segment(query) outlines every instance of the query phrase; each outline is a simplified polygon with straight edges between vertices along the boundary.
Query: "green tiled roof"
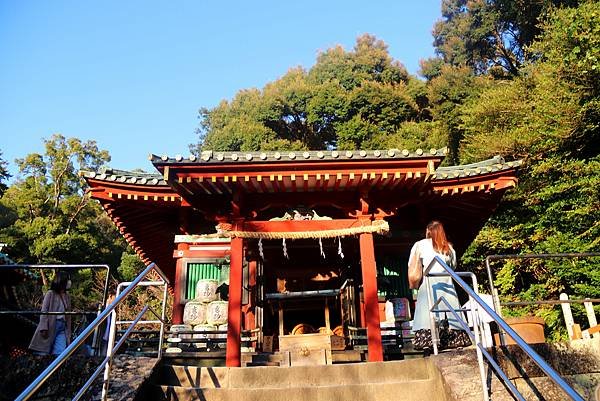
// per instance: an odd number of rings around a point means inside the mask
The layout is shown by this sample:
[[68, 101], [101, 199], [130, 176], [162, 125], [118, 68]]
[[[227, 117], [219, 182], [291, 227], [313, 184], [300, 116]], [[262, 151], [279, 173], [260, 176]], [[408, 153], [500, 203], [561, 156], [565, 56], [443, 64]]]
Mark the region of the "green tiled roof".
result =
[[337, 150], [303, 151], [245, 152], [241, 151], [228, 152], [214, 151], [204, 151], [198, 156], [194, 155], [190, 155], [186, 157], [179, 155], [172, 157], [165, 155], [159, 156], [152, 154], [148, 157], [153, 164], [179, 164], [202, 163], [230, 163], [253, 162], [287, 162], [318, 161], [371, 160], [387, 160], [417, 158], [444, 157], [447, 153], [447, 148], [425, 150], [419, 149], [412, 151], [405, 149], [369, 150]]

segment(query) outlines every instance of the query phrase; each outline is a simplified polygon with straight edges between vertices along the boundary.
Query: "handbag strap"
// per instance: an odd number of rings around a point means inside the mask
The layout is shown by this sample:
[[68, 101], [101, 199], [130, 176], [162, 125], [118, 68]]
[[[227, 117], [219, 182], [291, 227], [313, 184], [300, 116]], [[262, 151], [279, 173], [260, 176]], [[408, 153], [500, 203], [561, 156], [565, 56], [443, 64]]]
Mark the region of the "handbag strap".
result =
[[64, 307], [64, 310], [67, 311], [68, 309], [68, 308], [65, 301], [62, 293], [59, 293], [59, 296]]

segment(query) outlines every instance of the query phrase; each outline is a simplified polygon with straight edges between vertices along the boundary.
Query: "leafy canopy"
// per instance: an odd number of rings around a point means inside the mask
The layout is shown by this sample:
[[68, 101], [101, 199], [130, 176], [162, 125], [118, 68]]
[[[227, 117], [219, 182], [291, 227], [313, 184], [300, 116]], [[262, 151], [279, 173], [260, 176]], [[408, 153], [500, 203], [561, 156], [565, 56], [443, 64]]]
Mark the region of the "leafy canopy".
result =
[[200, 109], [200, 142], [190, 148], [196, 152], [202, 149], [221, 150], [283, 150], [339, 148], [348, 149], [385, 147], [398, 144], [401, 137], [408, 143], [417, 143], [433, 147], [440, 147], [444, 145], [443, 139], [433, 136], [433, 141], [413, 123], [429, 120], [424, 84], [408, 74], [402, 64], [391, 57], [384, 42], [367, 33], [357, 38], [354, 48], [348, 52], [338, 45], [319, 54], [315, 65], [307, 71], [300, 67], [292, 68], [282, 77], [268, 84], [262, 89], [241, 89], [231, 101], [223, 101], [213, 109]]
[[7, 187], [5, 181], [9, 179], [11, 175], [9, 174], [8, 169], [8, 165], [6, 161], [2, 158], [2, 152], [0, 149], [0, 197], [2, 197], [3, 193], [6, 191]]
[[[481, 231], [463, 259], [466, 268], [482, 272], [482, 259], [491, 254], [596, 252], [600, 244], [600, 167], [599, 128], [600, 124], [598, 78], [600, 67], [600, 3], [585, 1], [579, 7], [555, 9], [542, 21], [540, 37], [530, 45], [531, 61], [521, 68], [518, 76], [511, 80], [498, 80], [460, 107], [461, 127], [466, 134], [460, 149], [462, 161], [470, 161], [496, 154], [511, 158], [522, 158], [526, 161], [519, 187], [507, 194], [499, 210]], [[600, 268], [598, 258], [576, 260], [526, 261], [495, 264], [496, 282], [503, 301], [556, 299], [562, 291], [576, 298], [599, 298]], [[537, 313], [545, 318], [551, 337], [557, 339], [566, 334], [559, 309], [536, 307], [512, 313]], [[588, 322], [582, 307], [573, 305], [576, 321], [585, 327]]]
[[529, 58], [525, 48], [531, 44], [540, 32], [539, 20], [554, 6], [576, 3], [570, 0], [442, 0], [442, 19], [436, 23], [433, 30], [435, 50], [445, 63], [455, 66], [468, 66], [477, 74], [488, 73], [518, 75], [523, 64]]

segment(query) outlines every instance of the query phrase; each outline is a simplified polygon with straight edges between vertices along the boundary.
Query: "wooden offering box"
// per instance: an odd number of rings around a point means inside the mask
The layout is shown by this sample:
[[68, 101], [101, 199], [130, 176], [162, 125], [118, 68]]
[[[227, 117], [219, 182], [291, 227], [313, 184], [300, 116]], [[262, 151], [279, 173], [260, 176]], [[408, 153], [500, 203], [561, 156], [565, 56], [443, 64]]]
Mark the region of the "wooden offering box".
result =
[[332, 363], [332, 356], [331, 352], [332, 348], [330, 334], [312, 333], [313, 334], [291, 335], [285, 335], [279, 336], [280, 353], [289, 354], [289, 366], [324, 365]]

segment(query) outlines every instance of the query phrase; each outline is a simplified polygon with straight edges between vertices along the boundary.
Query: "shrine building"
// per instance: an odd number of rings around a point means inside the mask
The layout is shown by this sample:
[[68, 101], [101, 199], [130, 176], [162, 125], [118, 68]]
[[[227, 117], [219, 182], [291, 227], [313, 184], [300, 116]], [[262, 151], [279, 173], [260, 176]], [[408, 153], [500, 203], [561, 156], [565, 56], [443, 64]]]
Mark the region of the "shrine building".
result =
[[506, 190], [516, 185], [519, 162], [505, 162], [500, 156], [474, 164], [440, 167], [447, 150], [390, 150], [258, 152], [230, 152], [204, 151], [198, 156], [149, 156], [157, 173], [145, 173], [106, 169], [96, 172], [80, 172], [90, 186], [92, 198], [97, 199], [124, 237], [145, 263], [155, 262], [170, 278], [174, 290], [173, 324], [182, 323], [185, 303], [195, 297], [195, 285], [198, 280], [226, 276], [229, 285], [226, 354], [226, 366], [241, 366], [241, 330], [253, 330], [259, 334], [256, 346], [260, 350], [266, 337], [278, 338], [281, 347], [288, 334], [301, 334], [303, 325], [347, 337], [350, 331], [360, 329], [366, 332], [368, 361], [383, 361], [380, 306], [383, 299], [411, 297], [406, 277], [408, 254], [413, 243], [424, 237], [425, 227], [432, 219], [441, 221], [458, 255], [462, 254], [498, 205]]

